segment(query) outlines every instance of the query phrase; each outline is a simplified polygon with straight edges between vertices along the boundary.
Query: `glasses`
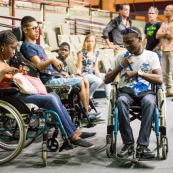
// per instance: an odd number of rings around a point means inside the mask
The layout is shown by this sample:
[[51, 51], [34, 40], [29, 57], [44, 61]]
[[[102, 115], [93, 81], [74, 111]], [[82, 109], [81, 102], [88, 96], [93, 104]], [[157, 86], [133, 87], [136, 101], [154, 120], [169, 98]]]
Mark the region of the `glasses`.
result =
[[124, 35], [131, 33], [135, 33], [139, 35], [141, 34], [137, 31], [131, 28], [126, 28], [126, 29], [121, 31], [121, 34]]
[[35, 30], [39, 29], [39, 25], [31, 27], [26, 27], [24, 28], [30, 29], [34, 31], [37, 31]]

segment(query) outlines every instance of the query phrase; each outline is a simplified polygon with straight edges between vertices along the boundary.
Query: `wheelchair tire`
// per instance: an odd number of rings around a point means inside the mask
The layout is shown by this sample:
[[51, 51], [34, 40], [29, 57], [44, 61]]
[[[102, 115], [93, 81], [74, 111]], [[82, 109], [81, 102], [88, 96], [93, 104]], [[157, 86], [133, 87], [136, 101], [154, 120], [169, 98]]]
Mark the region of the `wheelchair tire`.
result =
[[106, 154], [108, 158], [112, 158], [116, 153], [114, 150], [114, 145], [116, 144], [107, 144], [106, 149]]
[[0, 164], [3, 164], [13, 160], [14, 159], [20, 154], [24, 146], [25, 141], [26, 137], [26, 127], [22, 118], [20, 114], [17, 110], [17, 109], [7, 102], [0, 100], [0, 152], [1, 150], [0, 159]]
[[158, 92], [157, 96], [158, 98], [158, 108], [161, 112], [161, 114], [159, 114], [160, 120], [160, 125], [166, 127], [166, 98], [164, 93], [162, 89], [159, 89]]
[[161, 136], [161, 143], [162, 155], [162, 159], [165, 160], [167, 159], [168, 149], [168, 141], [166, 137], [162, 135]]
[[43, 165], [45, 168], [47, 165], [47, 151], [42, 151], [42, 155]]

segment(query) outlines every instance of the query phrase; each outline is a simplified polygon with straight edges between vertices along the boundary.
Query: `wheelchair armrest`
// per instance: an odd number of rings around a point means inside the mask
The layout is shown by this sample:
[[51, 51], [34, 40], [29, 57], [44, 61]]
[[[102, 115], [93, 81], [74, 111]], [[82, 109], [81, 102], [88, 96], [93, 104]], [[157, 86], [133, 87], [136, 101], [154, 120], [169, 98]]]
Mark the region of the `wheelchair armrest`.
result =
[[0, 92], [2, 95], [9, 94], [14, 94], [20, 91], [19, 90], [17, 87], [10, 87], [8, 88], [2, 88], [1, 87]]
[[118, 82], [112, 82], [111, 85], [113, 85], [117, 86], [118, 84]]

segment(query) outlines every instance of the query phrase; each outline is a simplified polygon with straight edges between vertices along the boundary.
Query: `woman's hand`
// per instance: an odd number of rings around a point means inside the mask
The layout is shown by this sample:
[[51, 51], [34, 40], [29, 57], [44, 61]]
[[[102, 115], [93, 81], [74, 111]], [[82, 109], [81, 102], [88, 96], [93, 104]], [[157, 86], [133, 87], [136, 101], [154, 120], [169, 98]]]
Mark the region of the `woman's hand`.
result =
[[2, 70], [5, 72], [3, 73], [8, 74], [13, 74], [18, 73], [19, 69], [18, 69], [14, 67], [8, 67]]

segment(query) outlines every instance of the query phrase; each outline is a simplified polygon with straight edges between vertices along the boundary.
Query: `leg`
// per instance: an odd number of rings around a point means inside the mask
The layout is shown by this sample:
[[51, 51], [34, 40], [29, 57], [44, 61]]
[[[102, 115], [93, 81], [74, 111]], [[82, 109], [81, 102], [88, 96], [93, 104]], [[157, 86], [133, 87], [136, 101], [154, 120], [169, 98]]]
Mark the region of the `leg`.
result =
[[98, 77], [95, 75], [91, 74], [87, 74], [85, 77], [88, 79], [90, 86], [90, 98], [92, 98], [94, 93], [99, 87], [102, 83], [102, 80]]
[[84, 107], [85, 107], [86, 112], [88, 113], [89, 101], [89, 99], [87, 100], [88, 97], [87, 96], [88, 93], [87, 93], [83, 79], [80, 85], [81, 90], [79, 94], [81, 102], [82, 102]]
[[119, 114], [118, 113], [119, 119], [119, 127], [122, 139], [124, 144], [132, 144], [134, 143], [134, 139], [132, 130], [130, 125], [129, 110], [130, 106], [133, 102], [133, 99], [129, 97], [128, 99], [126, 96], [121, 96], [116, 100], [118, 101], [116, 101]]
[[129, 111], [130, 106], [133, 102], [133, 99], [131, 97], [121, 96], [117, 99], [117, 103], [119, 121], [119, 127], [121, 135], [124, 145], [120, 151], [117, 155], [117, 156], [121, 158], [129, 156], [133, 154], [134, 154], [134, 139], [132, 131], [130, 124]]
[[167, 92], [166, 96], [168, 96], [168, 93], [171, 92], [172, 88], [172, 76], [170, 74], [170, 66], [169, 62], [170, 63], [168, 59], [168, 52], [163, 52], [162, 57], [162, 67], [163, 77], [164, 79]]
[[72, 138], [70, 137], [74, 136], [74, 131], [76, 131], [76, 128], [74, 124], [73, 124], [69, 115], [65, 108], [63, 106], [60, 100], [58, 95], [54, 94], [40, 95], [39, 94], [29, 95], [20, 94], [19, 97], [20, 99], [26, 103], [32, 103], [38, 106], [39, 107], [41, 107], [54, 110], [59, 116], [66, 131], [69, 138]]
[[[110, 97], [111, 88], [111, 84], [107, 84], [103, 83], [104, 85], [105, 92], [106, 94], [106, 98], [109, 99]], [[105, 77], [105, 73], [100, 73], [102, 77], [102, 78], [104, 82]]]
[[140, 130], [138, 140], [137, 139], [137, 144], [147, 146], [148, 148], [149, 142], [149, 138], [150, 136], [152, 123], [153, 119], [154, 111], [156, 107], [156, 97], [154, 95], [150, 94], [148, 95], [146, 95], [141, 101], [142, 113], [142, 117]]

